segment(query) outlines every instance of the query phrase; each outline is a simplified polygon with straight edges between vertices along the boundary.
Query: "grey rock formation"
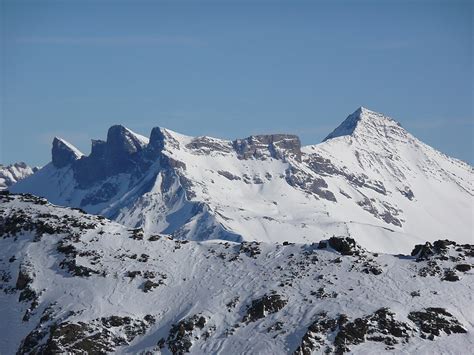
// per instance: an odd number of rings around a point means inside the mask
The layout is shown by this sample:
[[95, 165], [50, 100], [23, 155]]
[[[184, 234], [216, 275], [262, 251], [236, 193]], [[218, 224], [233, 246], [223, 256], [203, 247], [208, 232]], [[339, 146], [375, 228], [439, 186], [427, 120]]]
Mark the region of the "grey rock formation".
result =
[[96, 158], [105, 158], [105, 153], [106, 145], [107, 145], [106, 141], [100, 140], [94, 140], [93, 138], [92, 143], [91, 153], [90, 156]]
[[283, 159], [288, 156], [293, 155], [297, 160], [301, 160], [301, 143], [299, 139], [296, 135], [282, 134], [274, 134], [272, 135], [261, 135], [251, 136], [247, 138], [233, 141], [233, 145], [240, 159], [250, 159], [248, 158], [264, 159], [271, 157], [277, 159]]
[[69, 144], [63, 140], [59, 138], [55, 137], [52, 144], [52, 162], [55, 167], [60, 168], [64, 167], [72, 163], [77, 160], [81, 156], [76, 149]]
[[107, 136], [107, 140], [105, 148], [105, 159], [107, 172], [113, 173], [119, 173], [127, 171], [133, 165], [134, 155], [143, 149], [143, 143], [138, 140], [136, 136], [123, 126], [119, 125], [116, 125], [109, 128]]
[[92, 140], [91, 154], [73, 162], [73, 169], [75, 177], [81, 187], [87, 187], [99, 181], [116, 174], [130, 172], [132, 173], [140, 169], [142, 157], [140, 153], [146, 149], [147, 143], [141, 140], [132, 132], [125, 127], [120, 125], [115, 125], [109, 128], [106, 141], [100, 140]]

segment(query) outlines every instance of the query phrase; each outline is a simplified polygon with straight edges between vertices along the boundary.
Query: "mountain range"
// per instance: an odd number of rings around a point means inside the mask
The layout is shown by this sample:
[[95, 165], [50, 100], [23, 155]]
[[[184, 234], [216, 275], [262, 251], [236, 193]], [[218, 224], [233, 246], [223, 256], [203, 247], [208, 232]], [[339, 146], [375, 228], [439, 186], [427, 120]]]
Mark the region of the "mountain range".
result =
[[201, 354], [379, 354], [383, 353], [464, 354], [474, 347], [472, 306], [474, 254], [473, 232], [473, 168], [464, 162], [447, 156], [419, 141], [392, 118], [360, 107], [320, 143], [303, 147], [298, 137], [290, 134], [256, 135], [232, 141], [204, 136], [190, 137], [156, 126], [148, 138], [120, 125], [110, 127], [105, 140], [93, 140], [90, 155], [85, 155], [70, 143], [57, 137], [52, 141], [52, 161], [37, 171], [22, 163], [0, 168], [0, 292], [0, 354]]
[[464, 162], [447, 156], [418, 140], [393, 119], [361, 107], [349, 116], [319, 144], [303, 146], [297, 136], [289, 134], [256, 135], [231, 141], [204, 136], [190, 137], [159, 127], [153, 128], [148, 139], [120, 125], [112, 126], [108, 131], [106, 140], [92, 140], [91, 154], [85, 155], [63, 139], [55, 138], [52, 147], [52, 161], [34, 174], [23, 179], [8, 189], [15, 193], [29, 193], [46, 198], [54, 204], [79, 208], [89, 213], [104, 216], [131, 228], [142, 228], [144, 232], [165, 234], [175, 239], [199, 241], [217, 239], [237, 242], [246, 241], [312, 243], [335, 236], [353, 237], [362, 247], [375, 252], [409, 253], [414, 244], [446, 238], [465, 244], [472, 240], [473, 220], [473, 168]]

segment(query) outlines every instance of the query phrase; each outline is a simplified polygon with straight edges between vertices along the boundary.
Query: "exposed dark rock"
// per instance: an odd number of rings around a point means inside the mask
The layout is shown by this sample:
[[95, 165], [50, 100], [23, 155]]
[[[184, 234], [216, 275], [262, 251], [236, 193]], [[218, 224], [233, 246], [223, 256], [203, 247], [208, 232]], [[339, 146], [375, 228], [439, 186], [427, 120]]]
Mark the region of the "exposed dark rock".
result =
[[332, 298], [336, 298], [338, 294], [337, 293], [337, 292], [332, 291], [334, 292], [327, 293], [324, 288], [325, 287], [321, 287], [316, 291], [311, 291], [311, 295], [316, 297], [319, 299]]
[[289, 167], [285, 172], [286, 175], [285, 178], [288, 184], [291, 186], [299, 188], [307, 193], [311, 194], [316, 196], [333, 202], [337, 202], [335, 197], [333, 193], [329, 190], [327, 190], [328, 186], [326, 182], [323, 178], [311, 175], [305, 172], [294, 167]]
[[418, 275], [423, 277], [440, 275], [442, 270], [435, 260], [431, 260], [427, 261], [426, 266], [422, 267], [418, 272]]
[[135, 229], [129, 230], [131, 233], [131, 238], [137, 240], [143, 240], [144, 234], [144, 230], [142, 228], [139, 228]]
[[142, 253], [140, 256], [141, 257], [137, 260], [140, 262], [147, 262], [149, 258], [149, 255], [145, 254]]
[[106, 149], [105, 150], [106, 160], [119, 161], [124, 157], [126, 157], [143, 149], [143, 143], [132, 133], [128, 129], [123, 126], [119, 125], [114, 125], [109, 128], [107, 135]]
[[159, 282], [155, 282], [150, 280], [148, 280], [144, 282], [143, 287], [143, 292], [147, 293], [148, 292], [152, 291], [155, 288], [163, 284], [163, 281], [161, 279]]
[[[429, 241], [424, 244], [419, 244], [415, 246], [411, 253], [411, 256], [414, 256], [418, 262], [426, 260], [438, 259], [441, 260], [446, 260], [450, 259], [446, 256], [449, 250], [454, 248], [459, 247], [455, 242], [448, 240], [437, 240], [432, 245]], [[465, 245], [465, 248], [459, 249], [462, 250], [461, 255], [463, 257], [469, 256], [469, 252], [473, 246], [471, 245]]]
[[384, 271], [379, 267], [374, 265], [370, 265], [362, 270], [365, 273], [370, 274], [368, 273], [375, 275], [379, 275]]
[[[166, 343], [173, 354], [183, 354], [189, 352], [192, 346], [192, 342], [195, 337], [199, 338], [199, 335], [204, 335], [203, 329], [206, 325], [208, 321], [204, 316], [198, 314], [193, 316], [186, 318], [177, 323], [173, 325], [169, 333]], [[210, 329], [207, 331], [210, 332]]]
[[38, 293], [33, 289], [32, 284], [34, 278], [34, 274], [29, 268], [27, 264], [20, 265], [18, 277], [16, 283], [16, 290], [21, 291], [19, 297], [18, 302], [31, 302], [23, 317], [23, 321], [28, 321], [30, 317], [32, 311], [37, 308], [38, 304]]
[[17, 277], [16, 285], [16, 289], [20, 290], [24, 290], [33, 280], [33, 278], [31, 274], [22, 266], [21, 266], [19, 270], [18, 279]]
[[239, 159], [250, 159], [248, 158], [265, 159], [271, 157], [277, 159], [284, 159], [289, 156], [292, 156], [299, 160], [301, 159], [301, 143], [298, 137], [294, 135], [280, 134], [273, 135], [261, 135], [251, 136], [247, 138], [233, 141], [233, 146], [238, 155]]
[[132, 319], [129, 317], [109, 316], [111, 317], [105, 318], [106, 317], [100, 319], [103, 325], [107, 328], [113, 327], [117, 327], [131, 324]]
[[414, 199], [414, 194], [412, 190], [408, 187], [405, 187], [404, 190], [399, 190], [401, 194], [407, 198], [407, 199], [412, 200]]
[[260, 298], [253, 300], [251, 305], [248, 307], [247, 312], [243, 319], [243, 322], [249, 323], [265, 317], [269, 314], [275, 313], [282, 309], [288, 302], [288, 301], [281, 296], [277, 294], [273, 294], [269, 295], [265, 295]]
[[[92, 185], [96, 182], [103, 180], [107, 177], [107, 173], [105, 165], [105, 158], [100, 157], [100, 158], [93, 156], [87, 157], [82, 157], [82, 159], [76, 161], [73, 167], [75, 180], [77, 180], [81, 188], [86, 188]], [[82, 207], [86, 205], [87, 201], [81, 203]]]
[[317, 248], [320, 249], [326, 249], [328, 245], [327, 241], [320, 241], [318, 244]]
[[[95, 183], [105, 180], [107, 177], [121, 173], [129, 173], [138, 178], [142, 175], [151, 164], [148, 156], [155, 158], [158, 156], [151, 149], [147, 150], [146, 143], [125, 127], [116, 125], [109, 128], [107, 136], [107, 141], [93, 140], [91, 152], [90, 156], [84, 156], [72, 165], [75, 178], [81, 188], [86, 188], [91, 186]], [[109, 184], [101, 187], [93, 194], [86, 196], [82, 202], [82, 206], [97, 204], [109, 199], [117, 192], [117, 187]]]
[[459, 281], [460, 279], [458, 275], [456, 274], [455, 270], [450, 269], [446, 269], [442, 278], [443, 281], [448, 281], [452, 282]]
[[240, 245], [239, 253], [243, 253], [250, 257], [255, 258], [261, 253], [260, 247], [260, 243], [258, 242], [252, 241], [254, 242], [242, 242]]
[[383, 211], [379, 211], [371, 199], [366, 197], [362, 200], [357, 202], [358, 205], [378, 219], [383, 220], [385, 223], [394, 225], [402, 228], [402, 221], [397, 217], [401, 211], [393, 207], [386, 202], [382, 203], [383, 207]]
[[226, 304], [226, 306], [229, 312], [231, 312], [237, 305], [239, 301], [239, 297], [237, 296], [235, 297], [231, 300], [231, 301]]
[[71, 258], [73, 259], [64, 259], [64, 260], [60, 262], [59, 266], [62, 268], [66, 268], [69, 272], [70, 274], [74, 276], [85, 277], [89, 277], [93, 275], [94, 274], [100, 274], [100, 272], [98, 271], [82, 265], [78, 265], [75, 258]]
[[421, 330], [424, 333], [436, 336], [440, 336], [441, 332], [448, 334], [455, 333], [465, 333], [468, 331], [448, 312], [442, 308], [429, 307], [421, 311], [409, 312], [408, 318], [416, 324]]
[[357, 244], [353, 238], [347, 237], [331, 237], [328, 241], [330, 247], [336, 251], [343, 255], [360, 255], [361, 251], [362, 251], [361, 247]]
[[415, 246], [410, 255], [416, 257], [416, 261], [428, 260], [435, 254], [435, 250], [434, 250], [432, 245], [430, 242], [426, 242], [424, 245], [420, 244], [416, 245]]
[[339, 320], [338, 323], [339, 327], [339, 331], [336, 336], [334, 342], [335, 348], [336, 346], [335, 353], [340, 354], [349, 351], [348, 345], [356, 345], [364, 342], [367, 333], [369, 329], [368, 321], [367, 319], [357, 318], [352, 322], [348, 322]]
[[17, 354], [34, 354], [33, 350], [39, 345], [42, 340], [46, 338], [48, 334], [48, 329], [43, 329], [39, 328], [32, 331], [23, 339], [17, 352]]
[[91, 152], [90, 156], [91, 158], [100, 159], [104, 159], [105, 157], [106, 148], [107, 144], [106, 141], [92, 139], [91, 144], [92, 142], [91, 148]]
[[149, 148], [153, 150], [156, 154], [160, 152], [164, 149], [165, 142], [175, 148], [179, 148], [179, 144], [165, 129], [158, 127], [154, 127], [151, 132], [150, 137], [149, 144]]
[[388, 308], [381, 308], [372, 314], [367, 316], [350, 321], [346, 315], [342, 314], [335, 318], [329, 318], [325, 312], [318, 314], [314, 322], [309, 326], [307, 331], [303, 337], [300, 345], [295, 352], [295, 354], [311, 355], [315, 350], [324, 349], [324, 353], [329, 353], [342, 354], [350, 351], [350, 346], [360, 344], [367, 341], [380, 342], [385, 344], [389, 347], [400, 342], [407, 342], [413, 331], [413, 329], [406, 323], [395, 320], [394, 315]]
[[458, 264], [455, 266], [456, 270], [457, 270], [461, 272], [466, 272], [470, 270], [471, 270], [471, 265], [467, 264]]
[[[330, 159], [325, 158], [317, 153], [314, 153], [307, 157], [305, 161], [312, 171], [322, 176], [334, 176], [339, 175], [345, 178], [353, 185], [357, 187], [363, 187], [371, 189], [383, 195], [386, 195], [386, 189], [381, 181], [373, 181], [369, 179], [367, 175], [363, 174], [359, 175], [356, 175], [338, 167], [333, 164]], [[342, 194], [349, 198], [351, 197], [341, 190]]]
[[283, 329], [284, 323], [280, 321], [277, 321], [276, 323], [271, 326], [267, 328], [267, 332], [273, 332], [278, 331]]
[[156, 276], [155, 272], [151, 271], [148, 271], [148, 270], [144, 272], [143, 277], [146, 279], [152, 279], [156, 277]]
[[161, 236], [157, 235], [152, 235], [147, 239], [150, 241], [157, 241], [161, 239]]
[[18, 349], [18, 353], [23, 354], [29, 353], [34, 354], [61, 354], [65, 353], [84, 354], [103, 354], [114, 352], [118, 346], [128, 345], [134, 339], [139, 335], [143, 335], [153, 322], [150, 322], [150, 317], [146, 316], [143, 320], [126, 317], [113, 316], [91, 320], [89, 323], [81, 322], [74, 323], [70, 322], [65, 322], [58, 324], [54, 323], [49, 326], [49, 335], [45, 326], [39, 326], [27, 336]]
[[[296, 350], [294, 354], [297, 355], [311, 355], [313, 351], [321, 349], [326, 343], [326, 340], [324, 336], [326, 333], [335, 331], [337, 327], [337, 323], [336, 319], [331, 319], [327, 317], [327, 313], [323, 312], [316, 315], [315, 320], [308, 328], [302, 339], [300, 346]], [[331, 351], [330, 347], [328, 350]]]
[[232, 152], [232, 146], [230, 142], [228, 142], [205, 136], [197, 137], [193, 139], [190, 143], [186, 145], [186, 148], [192, 150], [196, 153], [201, 154], [210, 154], [213, 152], [223, 153], [224, 154]]
[[98, 190], [84, 197], [81, 202], [81, 206], [96, 205], [100, 203], [104, 203], [108, 201], [118, 193], [118, 186], [109, 182], [105, 182], [107, 183], [102, 184]]
[[134, 278], [141, 275], [141, 271], [128, 271], [126, 275], [128, 277], [133, 279]]
[[60, 168], [64, 167], [76, 161], [80, 157], [74, 149], [67, 143], [59, 138], [55, 137], [52, 144], [52, 162], [55, 167]]
[[433, 245], [438, 253], [442, 253], [440, 252], [447, 249], [451, 246], [456, 246], [456, 242], [452, 241], [446, 239], [444, 240], [438, 240], [433, 243]]
[[58, 243], [57, 247], [57, 251], [63, 254], [70, 256], [75, 256], [77, 253], [77, 251], [74, 245], [70, 244], [65, 240], [60, 240]]
[[229, 180], [240, 180], [242, 179], [238, 176], [234, 175], [231, 173], [227, 171], [218, 170], [217, 173], [222, 176], [223, 176]]

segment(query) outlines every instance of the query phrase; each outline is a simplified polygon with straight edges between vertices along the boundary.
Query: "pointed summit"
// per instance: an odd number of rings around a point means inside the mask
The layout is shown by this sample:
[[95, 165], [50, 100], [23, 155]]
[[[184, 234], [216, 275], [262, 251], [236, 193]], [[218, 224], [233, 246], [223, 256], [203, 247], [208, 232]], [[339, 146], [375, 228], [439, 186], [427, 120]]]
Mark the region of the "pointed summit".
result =
[[148, 143], [148, 138], [140, 135], [121, 125], [114, 125], [109, 128], [107, 136], [107, 144], [109, 151], [127, 153], [127, 154], [134, 153], [143, 149]]
[[351, 114], [331, 133], [326, 137], [323, 141], [343, 136], [373, 135], [373, 137], [384, 136], [382, 137], [387, 137], [395, 131], [404, 131], [400, 124], [391, 118], [380, 113], [373, 111], [361, 106]]
[[61, 168], [75, 161], [84, 155], [74, 146], [70, 143], [60, 138], [54, 137], [52, 145], [52, 161], [54, 166]]
[[[104, 146], [104, 153], [106, 166], [106, 170], [110, 173], [114, 173], [125, 172], [130, 166], [133, 159], [133, 155], [143, 150], [147, 146], [149, 142], [148, 138], [140, 135], [121, 125], [114, 125], [109, 128], [107, 136], [107, 140]], [[102, 143], [97, 143], [100, 152]]]

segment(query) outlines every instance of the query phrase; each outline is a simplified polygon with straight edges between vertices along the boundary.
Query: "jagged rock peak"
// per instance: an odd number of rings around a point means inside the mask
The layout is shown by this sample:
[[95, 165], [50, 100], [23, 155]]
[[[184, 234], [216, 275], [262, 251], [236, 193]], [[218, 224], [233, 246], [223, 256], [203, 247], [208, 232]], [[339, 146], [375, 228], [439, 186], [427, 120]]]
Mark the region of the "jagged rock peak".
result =
[[326, 137], [323, 141], [343, 136], [355, 136], [360, 133], [371, 134], [375, 138], [382, 136], [386, 137], [395, 132], [399, 133], [404, 130], [398, 122], [383, 114], [368, 109], [364, 107], [360, 107], [351, 114], [331, 133]]
[[93, 139], [91, 141], [92, 144], [90, 157], [94, 157], [101, 158], [105, 156], [106, 141]]
[[166, 143], [176, 148], [179, 148], [179, 143], [176, 137], [181, 136], [177, 133], [167, 129], [160, 127], [154, 127], [151, 132], [150, 137], [149, 144], [149, 148], [156, 151], [160, 151], [164, 149]]
[[70, 143], [60, 138], [54, 137], [52, 145], [52, 162], [55, 167], [61, 168], [75, 161], [84, 155], [74, 146]]
[[240, 159], [246, 159], [254, 157], [258, 159], [268, 157], [280, 159], [293, 154], [299, 160], [301, 156], [301, 143], [298, 136], [289, 134], [272, 134], [270, 135], [254, 135], [244, 139], [238, 139], [233, 141], [233, 146]]
[[107, 148], [109, 152], [118, 152], [130, 154], [141, 150], [148, 145], [149, 140], [145, 137], [140, 135], [121, 125], [114, 125], [109, 128], [107, 136]]

